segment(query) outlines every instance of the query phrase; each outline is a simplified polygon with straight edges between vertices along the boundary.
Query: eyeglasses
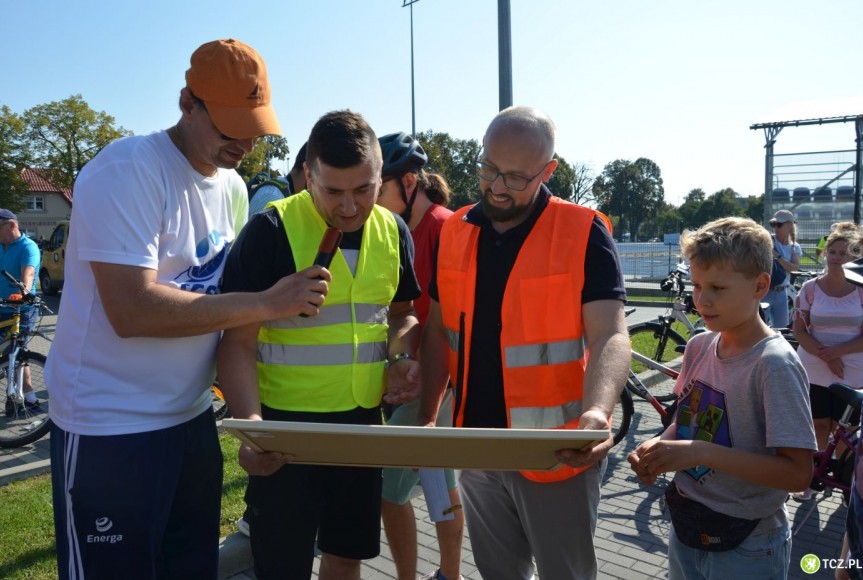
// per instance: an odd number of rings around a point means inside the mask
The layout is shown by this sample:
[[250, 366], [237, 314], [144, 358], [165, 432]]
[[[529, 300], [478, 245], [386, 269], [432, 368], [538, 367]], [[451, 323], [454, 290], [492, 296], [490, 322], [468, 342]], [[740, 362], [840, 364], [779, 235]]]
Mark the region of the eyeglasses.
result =
[[545, 163], [541, 170], [531, 177], [525, 177], [520, 175], [509, 173], [502, 173], [496, 168], [484, 162], [478, 162], [477, 167], [478, 173], [480, 178], [493, 183], [500, 175], [506, 187], [514, 191], [524, 191], [532, 181], [542, 174], [547, 168], [549, 162]]
[[770, 225], [774, 228], [782, 227], [783, 226], [787, 223], [791, 223], [789, 222], [770, 222]]

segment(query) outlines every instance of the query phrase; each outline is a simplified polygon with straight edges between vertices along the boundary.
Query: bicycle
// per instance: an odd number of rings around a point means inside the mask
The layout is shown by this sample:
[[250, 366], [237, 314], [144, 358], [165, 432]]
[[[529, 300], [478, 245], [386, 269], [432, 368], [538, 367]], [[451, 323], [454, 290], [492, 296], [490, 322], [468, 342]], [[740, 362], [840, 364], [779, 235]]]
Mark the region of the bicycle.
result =
[[[700, 317], [693, 323], [686, 314], [698, 315], [692, 295], [686, 292], [683, 278], [688, 272], [684, 264], [679, 264], [676, 270], [670, 272], [660, 284], [661, 289], [669, 292], [671, 298], [669, 312], [665, 315], [660, 316], [655, 320], [636, 324], [629, 328], [631, 349], [659, 363], [668, 363], [679, 356], [689, 338], [696, 334], [706, 331], [703, 321]], [[687, 339], [671, 327], [675, 322], [681, 323], [688, 333]], [[644, 371], [645, 367], [636, 362], [636, 372]]]
[[[646, 383], [663, 380], [661, 375], [676, 380], [680, 374], [675, 370], [633, 351], [632, 355], [633, 363], [638, 363], [650, 370], [659, 373], [648, 376], [637, 374], [630, 368], [625, 387], [621, 393], [619, 403], [615, 408], [613, 423], [613, 437], [614, 445], [618, 444], [627, 434], [635, 414], [635, 407], [634, 402], [637, 398], [650, 404], [659, 415], [663, 429], [667, 428], [673, 419], [677, 404], [677, 396], [673, 393], [656, 396], [650, 391]], [[671, 401], [670, 405], [666, 406], [661, 403]]]
[[[48, 414], [48, 394], [44, 379], [44, 367], [47, 359], [45, 355], [27, 349], [25, 345], [29, 336], [38, 334], [34, 332], [21, 331], [21, 309], [25, 306], [31, 306], [39, 309], [40, 317], [47, 313], [53, 313], [39, 296], [27, 293], [22, 283], [4, 270], [0, 273], [21, 290], [22, 294], [16, 294], [0, 301], [0, 306], [12, 308], [13, 312], [11, 320], [0, 324], [0, 328], [10, 326], [9, 339], [3, 343], [8, 345], [0, 358], [0, 381], [5, 382], [3, 412], [0, 418], [0, 448], [11, 448], [23, 446], [36, 441], [48, 433], [51, 424]], [[27, 401], [27, 395], [31, 392], [35, 394], [36, 402]], [[25, 385], [25, 369], [29, 371], [30, 385]]]
[[[852, 477], [854, 473], [859, 427], [851, 424], [852, 417], [859, 416], [863, 398], [863, 391], [841, 383], [833, 383], [827, 387], [829, 391], [835, 394], [846, 403], [846, 407], [834, 431], [831, 435], [826, 448], [815, 452], [813, 456], [814, 471], [809, 488], [816, 492], [823, 492], [824, 499], [831, 497], [835, 489], [841, 493], [846, 507], [850, 499]], [[801, 529], [806, 520], [817, 506], [817, 502], [813, 502], [800, 523], [797, 531]], [[845, 446], [839, 458], [833, 456], [840, 442]]]

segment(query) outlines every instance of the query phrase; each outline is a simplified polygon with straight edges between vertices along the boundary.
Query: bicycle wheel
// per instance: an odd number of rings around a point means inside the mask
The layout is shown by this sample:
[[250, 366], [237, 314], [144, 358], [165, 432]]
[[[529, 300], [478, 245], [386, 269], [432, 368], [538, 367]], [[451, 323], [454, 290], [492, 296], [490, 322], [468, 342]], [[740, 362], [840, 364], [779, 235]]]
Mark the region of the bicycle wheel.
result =
[[[687, 341], [677, 332], [665, 325], [654, 322], [646, 322], [635, 325], [629, 329], [630, 340], [632, 350], [661, 364], [665, 364], [682, 356], [677, 350], [677, 346], [685, 346]], [[674, 400], [675, 396], [673, 392], [658, 394], [651, 391], [660, 402], [668, 402]], [[633, 360], [631, 364], [632, 371], [637, 374], [649, 370], [644, 364]]]
[[29, 369], [33, 392], [36, 394], [37, 404], [19, 403], [7, 395], [6, 388], [10, 371], [8, 356], [4, 354], [0, 359], [0, 382], [3, 386], [0, 398], [4, 404], [3, 412], [0, 416], [0, 448], [10, 448], [23, 446], [36, 441], [48, 433], [51, 424], [48, 414], [49, 399], [44, 377], [45, 356], [39, 353], [22, 350], [18, 352], [17, 365], [26, 364]]
[[[646, 322], [637, 324], [629, 328], [629, 332], [632, 350], [646, 357], [663, 364], [682, 356], [682, 352], [677, 352], [677, 346], [686, 346], [687, 340], [676, 331], [665, 325], [654, 322]], [[633, 361], [633, 371], [637, 373], [647, 370], [643, 364]]]
[[614, 445], [617, 445], [627, 435], [632, 419], [634, 412], [634, 405], [632, 397], [628, 389], [624, 388], [620, 396], [619, 402], [614, 409], [612, 423], [612, 428]]
[[215, 380], [211, 387], [212, 405], [216, 421], [221, 420], [227, 416], [229, 416], [229, 409], [223, 393], [220, 388], [218, 380]]

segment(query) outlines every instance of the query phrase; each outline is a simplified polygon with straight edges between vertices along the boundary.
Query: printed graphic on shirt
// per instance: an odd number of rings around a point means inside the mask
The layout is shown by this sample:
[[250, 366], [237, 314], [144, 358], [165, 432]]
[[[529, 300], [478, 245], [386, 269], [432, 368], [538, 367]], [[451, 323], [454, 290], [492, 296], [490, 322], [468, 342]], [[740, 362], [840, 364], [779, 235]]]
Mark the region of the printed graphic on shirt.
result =
[[[730, 434], [725, 394], [713, 387], [697, 379], [691, 382], [680, 403], [678, 410], [676, 435], [678, 440], [701, 440], [722, 445], [728, 447], [733, 447]], [[700, 483], [713, 470], [703, 466], [696, 466], [682, 472]]]
[[210, 253], [210, 247], [219, 250], [211, 259], [202, 264], [188, 268], [175, 277], [173, 281], [177, 284], [180, 289], [197, 293], [218, 294], [220, 278], [230, 245], [218, 231], [214, 230], [196, 245], [196, 257], [200, 258]]

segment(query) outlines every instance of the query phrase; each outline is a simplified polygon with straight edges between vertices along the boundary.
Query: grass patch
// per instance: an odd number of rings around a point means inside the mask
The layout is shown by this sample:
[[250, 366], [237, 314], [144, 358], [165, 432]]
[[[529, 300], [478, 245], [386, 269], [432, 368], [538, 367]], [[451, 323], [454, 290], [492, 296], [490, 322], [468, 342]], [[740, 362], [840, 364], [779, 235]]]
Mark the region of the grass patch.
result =
[[640, 301], [653, 302], [670, 303], [671, 301], [668, 296], [634, 296], [627, 294], [627, 301]]
[[[0, 579], [49, 579], [57, 577], [50, 475], [42, 475], [0, 487], [0, 539]], [[220, 533], [223, 537], [236, 531], [236, 521], [242, 514], [245, 508], [244, 497], [247, 475], [237, 463], [237, 452], [241, 442], [232, 436], [222, 433], [219, 438], [225, 461]]]

